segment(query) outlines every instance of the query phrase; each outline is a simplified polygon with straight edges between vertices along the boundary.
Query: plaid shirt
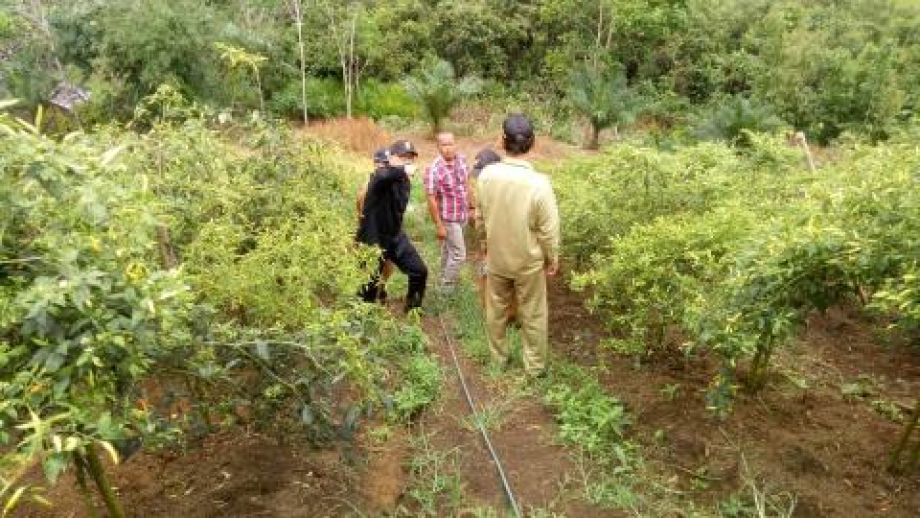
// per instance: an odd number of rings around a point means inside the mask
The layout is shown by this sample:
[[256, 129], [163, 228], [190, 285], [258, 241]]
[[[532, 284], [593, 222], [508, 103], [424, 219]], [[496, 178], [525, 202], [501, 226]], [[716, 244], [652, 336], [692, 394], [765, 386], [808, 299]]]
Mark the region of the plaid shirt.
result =
[[453, 164], [447, 164], [440, 155], [426, 170], [424, 180], [426, 191], [429, 195], [435, 195], [439, 208], [440, 216], [443, 221], [465, 223], [468, 218], [468, 195], [467, 191], [468, 169], [463, 156], [457, 154]]

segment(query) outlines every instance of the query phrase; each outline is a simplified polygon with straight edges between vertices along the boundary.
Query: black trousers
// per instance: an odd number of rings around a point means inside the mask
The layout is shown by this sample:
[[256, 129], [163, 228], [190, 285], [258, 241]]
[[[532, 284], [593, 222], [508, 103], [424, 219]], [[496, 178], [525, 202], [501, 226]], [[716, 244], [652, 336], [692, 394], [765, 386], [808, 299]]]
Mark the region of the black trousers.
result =
[[425, 293], [428, 274], [427, 267], [415, 248], [404, 233], [401, 233], [385, 247], [376, 271], [371, 280], [361, 290], [360, 295], [365, 302], [374, 302], [378, 299], [379, 291], [379, 283], [384, 263], [389, 260], [402, 272], [408, 276], [408, 287], [406, 299], [406, 310], [420, 307]]

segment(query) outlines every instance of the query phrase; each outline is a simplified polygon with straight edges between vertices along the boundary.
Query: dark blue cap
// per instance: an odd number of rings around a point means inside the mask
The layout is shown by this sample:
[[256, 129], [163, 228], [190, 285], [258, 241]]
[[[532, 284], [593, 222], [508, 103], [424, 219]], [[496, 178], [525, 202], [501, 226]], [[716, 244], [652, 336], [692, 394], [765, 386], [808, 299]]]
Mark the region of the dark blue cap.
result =
[[373, 162], [378, 163], [384, 163], [388, 162], [390, 156], [389, 151], [385, 148], [380, 148], [374, 152], [373, 157]]
[[534, 139], [534, 130], [531, 121], [525, 116], [519, 113], [515, 113], [508, 116], [503, 123], [503, 131], [505, 139], [514, 142], [525, 142]]
[[389, 155], [406, 156], [418, 156], [418, 153], [414, 145], [409, 140], [396, 140], [389, 148]]

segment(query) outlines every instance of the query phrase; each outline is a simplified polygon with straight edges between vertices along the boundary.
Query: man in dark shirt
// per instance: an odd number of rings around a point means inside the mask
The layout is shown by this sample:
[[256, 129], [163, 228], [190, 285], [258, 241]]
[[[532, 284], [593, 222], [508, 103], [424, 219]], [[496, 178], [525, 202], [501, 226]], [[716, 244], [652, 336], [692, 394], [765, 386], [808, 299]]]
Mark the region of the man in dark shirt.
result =
[[392, 262], [397, 268], [408, 276], [408, 289], [406, 299], [406, 311], [420, 307], [424, 295], [428, 272], [426, 266], [402, 228], [404, 214], [409, 201], [411, 182], [410, 177], [416, 168], [413, 163], [418, 154], [410, 141], [400, 140], [390, 145], [388, 163], [378, 166], [368, 183], [357, 235], [358, 242], [378, 247], [383, 250], [377, 270], [370, 282], [363, 287], [360, 294], [364, 301], [371, 302], [377, 301], [381, 272], [386, 261]]
[[[368, 181], [360, 187], [356, 198], [357, 218], [359, 227], [363, 218], [363, 210], [369, 182], [373, 179], [377, 170], [381, 168], [386, 167], [389, 162], [389, 148], [381, 148], [373, 153], [373, 172], [369, 176]], [[395, 268], [392, 262], [385, 260], [378, 283], [377, 298], [382, 303], [386, 303], [387, 299], [386, 285]]]

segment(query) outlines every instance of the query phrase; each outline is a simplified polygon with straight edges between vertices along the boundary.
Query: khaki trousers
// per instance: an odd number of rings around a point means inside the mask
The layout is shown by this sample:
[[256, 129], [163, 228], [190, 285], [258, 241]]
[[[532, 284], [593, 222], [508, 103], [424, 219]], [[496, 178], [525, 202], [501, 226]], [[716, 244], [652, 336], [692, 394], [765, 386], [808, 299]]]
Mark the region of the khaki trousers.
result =
[[515, 298], [517, 302], [517, 318], [521, 326], [524, 368], [528, 375], [536, 376], [543, 372], [546, 366], [548, 351], [548, 315], [546, 295], [546, 280], [544, 270], [538, 267], [535, 272], [507, 277], [489, 272], [486, 284], [486, 313], [488, 336], [493, 359], [503, 364], [509, 360], [509, 353], [507, 341], [508, 310]]

